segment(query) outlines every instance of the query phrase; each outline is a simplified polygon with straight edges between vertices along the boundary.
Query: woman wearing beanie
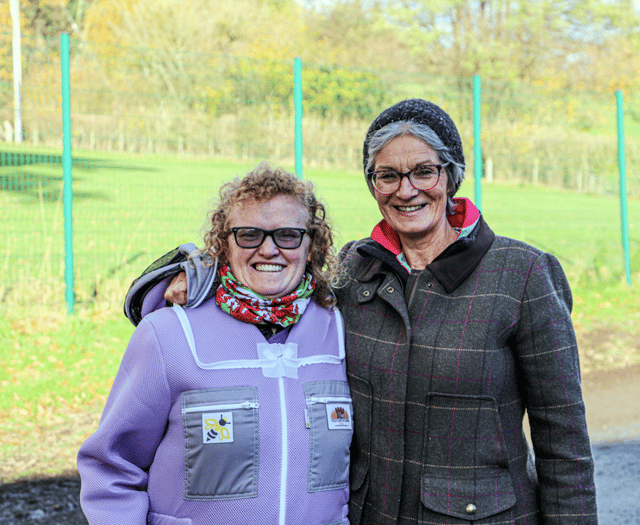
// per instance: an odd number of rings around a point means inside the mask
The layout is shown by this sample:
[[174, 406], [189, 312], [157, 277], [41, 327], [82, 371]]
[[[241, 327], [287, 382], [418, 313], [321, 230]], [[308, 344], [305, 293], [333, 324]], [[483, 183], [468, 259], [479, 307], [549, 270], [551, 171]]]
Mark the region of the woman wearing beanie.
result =
[[[572, 296], [558, 259], [521, 242], [495, 235], [471, 200], [453, 198], [464, 177], [464, 151], [455, 124], [439, 106], [423, 100], [405, 100], [383, 111], [371, 125], [364, 143], [364, 174], [369, 189], [377, 202], [383, 218], [374, 228], [370, 238], [347, 244], [342, 251], [348, 282], [337, 290], [338, 303], [345, 320], [348, 376], [354, 404], [354, 442], [352, 446], [350, 522], [370, 524], [597, 524], [593, 466], [580, 383], [578, 352], [571, 318]], [[525, 411], [530, 421], [532, 449], [528, 444], [522, 427]]]
[[[493, 524], [546, 525], [597, 524], [593, 461], [587, 432], [576, 341], [571, 319], [572, 296], [558, 259], [522, 242], [495, 235], [470, 199], [453, 198], [464, 177], [465, 162], [460, 138], [453, 120], [440, 108], [427, 100], [405, 100], [383, 111], [370, 126], [364, 142], [363, 164], [366, 183], [383, 216], [368, 238], [348, 243], [341, 252], [346, 278], [335, 291], [345, 323], [347, 371], [354, 409], [354, 432], [351, 453], [349, 518], [352, 524]], [[180, 277], [165, 296], [176, 299], [187, 284]], [[524, 413], [529, 419], [531, 443], [524, 437]]]

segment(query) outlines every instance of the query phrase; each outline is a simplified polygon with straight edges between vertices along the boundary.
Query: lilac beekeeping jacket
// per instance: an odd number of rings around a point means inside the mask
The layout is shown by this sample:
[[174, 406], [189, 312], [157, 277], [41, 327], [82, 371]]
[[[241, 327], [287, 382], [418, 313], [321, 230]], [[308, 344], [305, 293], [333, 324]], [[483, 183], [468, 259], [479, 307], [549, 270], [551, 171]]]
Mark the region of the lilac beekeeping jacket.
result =
[[352, 404], [346, 379], [342, 320], [339, 312], [322, 309], [313, 301], [282, 344], [268, 343], [256, 326], [244, 323], [222, 312], [212, 299], [194, 309], [164, 308], [146, 316], [135, 331], [122, 360], [97, 431], [82, 445], [77, 460], [82, 480], [81, 503], [90, 525], [201, 525], [214, 523], [235, 524], [347, 524], [349, 454], [352, 432]]

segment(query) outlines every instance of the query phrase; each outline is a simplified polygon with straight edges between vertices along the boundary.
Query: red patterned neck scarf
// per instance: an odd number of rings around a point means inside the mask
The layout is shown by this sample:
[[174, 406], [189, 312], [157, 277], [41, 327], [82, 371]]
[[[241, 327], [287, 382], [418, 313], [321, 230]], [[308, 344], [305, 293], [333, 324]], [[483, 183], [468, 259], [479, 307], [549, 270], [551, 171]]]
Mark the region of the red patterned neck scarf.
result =
[[307, 272], [296, 290], [289, 294], [280, 298], [270, 299], [261, 296], [237, 280], [231, 271], [228, 265], [224, 265], [219, 269], [221, 283], [216, 294], [217, 305], [224, 311], [241, 321], [254, 324], [269, 323], [275, 324], [285, 327], [296, 323], [305, 310], [316, 287], [315, 279]]

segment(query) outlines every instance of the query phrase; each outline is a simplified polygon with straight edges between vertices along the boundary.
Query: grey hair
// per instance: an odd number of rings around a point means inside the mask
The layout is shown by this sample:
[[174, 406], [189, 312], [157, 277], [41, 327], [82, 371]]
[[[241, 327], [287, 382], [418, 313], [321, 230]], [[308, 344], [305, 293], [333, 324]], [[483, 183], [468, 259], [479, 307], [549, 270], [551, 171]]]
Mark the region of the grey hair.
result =
[[448, 164], [443, 168], [447, 176], [447, 213], [452, 216], [456, 207], [452, 199], [463, 181], [465, 173], [465, 166], [455, 161], [448, 148], [433, 130], [427, 125], [408, 120], [393, 122], [378, 130], [371, 138], [368, 145], [368, 160], [366, 168], [366, 180], [372, 195], [375, 191], [372, 182], [372, 174], [377, 154], [390, 142], [398, 136], [411, 135], [423, 141], [438, 154], [442, 164]]

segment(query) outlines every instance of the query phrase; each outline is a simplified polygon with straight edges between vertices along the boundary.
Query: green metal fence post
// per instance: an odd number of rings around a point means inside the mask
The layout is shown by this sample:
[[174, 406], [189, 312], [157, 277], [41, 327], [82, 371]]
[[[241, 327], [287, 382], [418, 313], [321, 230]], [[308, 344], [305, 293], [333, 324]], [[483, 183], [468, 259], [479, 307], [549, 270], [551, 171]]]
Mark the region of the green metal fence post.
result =
[[474, 75], [473, 80], [473, 109], [474, 131], [474, 193], [475, 205], [480, 209], [483, 207], [481, 201], [482, 197], [481, 180], [483, 168], [482, 162], [481, 143], [481, 79], [479, 75]]
[[302, 102], [302, 63], [300, 58], [297, 56], [294, 60], [294, 97], [295, 119], [295, 172], [298, 178], [302, 179], [303, 175], [302, 160], [302, 148], [303, 144], [302, 139], [302, 115], [303, 111]]
[[616, 92], [617, 110], [618, 148], [619, 181], [620, 202], [622, 243], [624, 258], [624, 265], [627, 284], [631, 285], [630, 255], [629, 242], [629, 233], [627, 203], [626, 174], [625, 148], [624, 129], [623, 95], [620, 90]]
[[68, 314], [73, 314], [75, 300], [74, 289], [73, 242], [72, 203], [73, 198], [72, 189], [72, 165], [71, 142], [70, 107], [69, 43], [69, 34], [61, 34], [61, 62], [62, 94], [62, 115], [63, 149], [62, 161], [63, 171], [63, 194], [64, 216], [65, 258], [65, 283], [66, 287], [65, 296]]

